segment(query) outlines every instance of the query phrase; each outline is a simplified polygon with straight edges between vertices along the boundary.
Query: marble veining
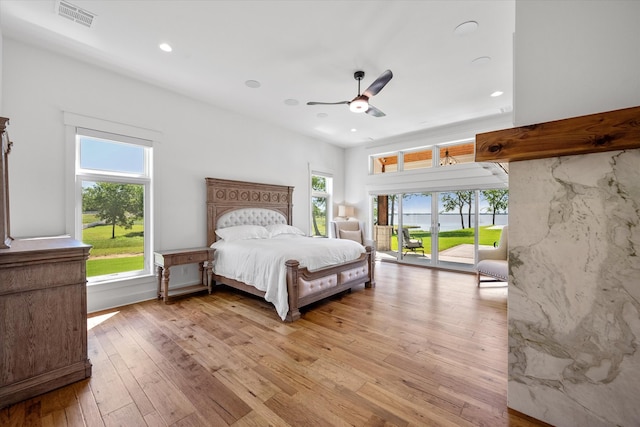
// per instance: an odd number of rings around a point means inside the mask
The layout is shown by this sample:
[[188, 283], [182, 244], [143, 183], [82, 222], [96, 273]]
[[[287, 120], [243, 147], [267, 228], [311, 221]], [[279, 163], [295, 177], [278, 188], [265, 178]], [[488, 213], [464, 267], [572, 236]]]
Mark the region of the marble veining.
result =
[[508, 406], [558, 426], [640, 425], [640, 224], [640, 150], [621, 151], [510, 163], [510, 204], [509, 363]]

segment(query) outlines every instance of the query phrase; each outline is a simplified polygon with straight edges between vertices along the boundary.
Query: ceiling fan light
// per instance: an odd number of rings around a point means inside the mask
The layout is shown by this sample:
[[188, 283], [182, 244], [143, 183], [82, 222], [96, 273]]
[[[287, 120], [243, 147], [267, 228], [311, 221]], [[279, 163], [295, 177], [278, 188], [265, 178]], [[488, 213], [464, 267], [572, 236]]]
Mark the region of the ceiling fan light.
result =
[[367, 100], [362, 97], [357, 97], [356, 99], [352, 101], [349, 105], [350, 110], [355, 113], [362, 113], [367, 111], [369, 107]]

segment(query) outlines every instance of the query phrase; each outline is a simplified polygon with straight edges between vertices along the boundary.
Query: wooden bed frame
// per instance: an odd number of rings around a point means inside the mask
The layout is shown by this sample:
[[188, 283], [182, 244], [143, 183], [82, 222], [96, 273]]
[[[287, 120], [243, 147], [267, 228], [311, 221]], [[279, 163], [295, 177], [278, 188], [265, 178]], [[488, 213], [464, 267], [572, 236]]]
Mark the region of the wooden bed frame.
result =
[[[286, 263], [287, 286], [289, 310], [285, 320], [291, 322], [300, 318], [300, 308], [325, 298], [350, 289], [355, 286], [364, 283], [367, 288], [375, 286], [374, 275], [375, 262], [373, 249], [367, 245], [366, 252], [361, 257], [353, 261], [313, 271], [299, 267], [299, 261], [289, 259]], [[283, 214], [288, 224], [292, 225], [292, 199], [293, 187], [211, 178], [205, 178], [207, 191], [207, 247], [217, 240], [215, 232], [217, 221], [224, 214], [237, 209], [252, 208], [272, 209]], [[266, 294], [252, 286], [214, 273], [213, 284], [219, 283], [262, 297]], [[310, 291], [312, 287], [319, 288], [319, 291]]]

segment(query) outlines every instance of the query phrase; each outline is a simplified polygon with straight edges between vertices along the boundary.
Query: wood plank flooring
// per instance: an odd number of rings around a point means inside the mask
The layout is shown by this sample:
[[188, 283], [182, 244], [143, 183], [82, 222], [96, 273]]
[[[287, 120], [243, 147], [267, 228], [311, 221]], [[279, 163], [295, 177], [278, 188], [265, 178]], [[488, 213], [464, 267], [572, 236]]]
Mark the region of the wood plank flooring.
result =
[[214, 294], [186, 298], [171, 305], [150, 301], [92, 315], [89, 319], [89, 356], [93, 365], [93, 376], [86, 380], [0, 410], [0, 426], [418, 426], [540, 426], [545, 424], [506, 409], [507, 362], [506, 288], [487, 283], [477, 289], [474, 275], [405, 266], [383, 262], [376, 265], [377, 286], [371, 290], [363, 287], [314, 305], [295, 323], [282, 323], [269, 303], [225, 288], [218, 288]]

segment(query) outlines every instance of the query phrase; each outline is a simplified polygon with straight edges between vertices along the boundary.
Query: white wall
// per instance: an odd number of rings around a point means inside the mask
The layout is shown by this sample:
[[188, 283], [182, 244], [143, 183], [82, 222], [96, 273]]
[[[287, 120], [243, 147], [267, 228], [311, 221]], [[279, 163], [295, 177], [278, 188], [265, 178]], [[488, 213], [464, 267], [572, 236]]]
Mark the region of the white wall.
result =
[[636, 106], [640, 104], [640, 2], [636, 0], [562, 1], [527, 0], [516, 2], [516, 26], [514, 60], [515, 77], [514, 124], [519, 126]]
[[[638, 280], [640, 269], [637, 253], [640, 230], [637, 213], [640, 202], [638, 166], [640, 149], [516, 162], [510, 163], [510, 211], [509, 352], [508, 406], [556, 426], [636, 426], [640, 417], [637, 394], [640, 377]], [[517, 125], [532, 124], [640, 105], [640, 1], [538, 1], [528, 0], [516, 2], [515, 73], [515, 116]]]
[[[293, 224], [304, 230], [309, 230], [309, 200], [308, 177], [309, 164], [335, 172], [336, 199], [343, 198], [343, 149], [326, 143], [295, 134], [263, 122], [236, 114], [97, 67], [27, 45], [5, 37], [3, 57], [3, 114], [10, 118], [10, 132], [14, 145], [10, 160], [11, 230], [14, 237], [57, 235], [72, 232], [66, 229], [65, 182], [67, 175], [74, 172], [65, 168], [65, 135], [63, 117], [65, 111], [162, 132], [162, 142], [158, 143], [154, 151], [155, 191], [155, 250], [198, 246], [206, 244], [205, 176], [288, 185], [294, 186]], [[149, 283], [139, 295], [153, 295], [155, 288]], [[91, 297], [90, 289], [89, 305], [95, 309], [100, 308]]]

